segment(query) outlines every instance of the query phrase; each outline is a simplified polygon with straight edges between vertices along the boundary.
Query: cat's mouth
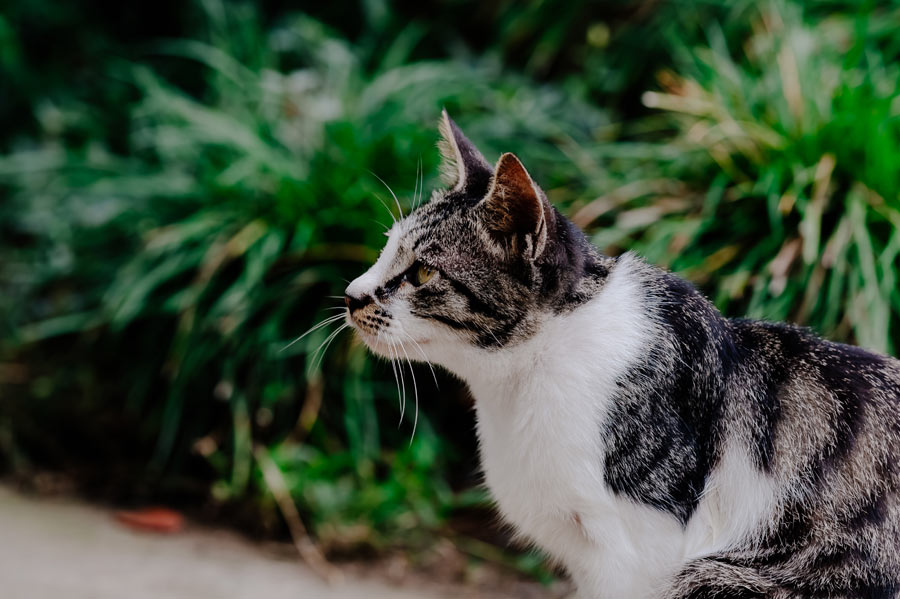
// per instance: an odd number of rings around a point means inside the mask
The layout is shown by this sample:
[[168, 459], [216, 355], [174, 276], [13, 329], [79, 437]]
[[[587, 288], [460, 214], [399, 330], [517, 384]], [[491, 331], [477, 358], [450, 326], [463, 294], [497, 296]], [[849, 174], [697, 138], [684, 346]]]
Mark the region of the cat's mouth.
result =
[[[385, 331], [384, 327], [373, 328], [365, 322], [360, 322], [348, 314], [347, 319], [359, 337], [372, 352], [388, 358], [396, 358], [406, 351], [411, 352], [409, 345], [399, 338]], [[428, 344], [429, 340], [414, 340], [410, 337], [408, 341], [412, 341], [418, 352], [421, 353], [421, 347]], [[410, 357], [416, 354], [411, 353]]]
[[355, 331], [359, 337], [366, 345], [369, 349], [378, 354], [386, 356], [391, 356], [390, 344], [384, 340], [380, 326], [376, 327], [365, 318], [361, 321], [348, 313], [346, 319]]

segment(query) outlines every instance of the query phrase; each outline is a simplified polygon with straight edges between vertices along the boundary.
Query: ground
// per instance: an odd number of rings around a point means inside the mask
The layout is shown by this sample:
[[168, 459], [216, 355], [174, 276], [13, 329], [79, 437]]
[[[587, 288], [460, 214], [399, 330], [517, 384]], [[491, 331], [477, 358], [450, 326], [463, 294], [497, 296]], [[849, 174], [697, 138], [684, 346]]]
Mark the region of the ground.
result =
[[437, 599], [462, 596], [496, 599], [507, 597], [553, 597], [559, 594], [533, 585], [489, 591], [468, 586], [432, 585], [412, 578], [402, 586], [393, 586], [376, 573], [357, 566], [344, 572], [343, 582], [329, 586], [297, 560], [295, 553], [283, 545], [259, 545], [231, 531], [217, 530], [190, 523], [178, 534], [138, 532], [122, 525], [114, 517], [114, 511], [70, 499], [44, 498], [26, 495], [0, 485], [0, 573], [4, 599], [203, 599], [207, 598], [224, 599], [351, 599]]

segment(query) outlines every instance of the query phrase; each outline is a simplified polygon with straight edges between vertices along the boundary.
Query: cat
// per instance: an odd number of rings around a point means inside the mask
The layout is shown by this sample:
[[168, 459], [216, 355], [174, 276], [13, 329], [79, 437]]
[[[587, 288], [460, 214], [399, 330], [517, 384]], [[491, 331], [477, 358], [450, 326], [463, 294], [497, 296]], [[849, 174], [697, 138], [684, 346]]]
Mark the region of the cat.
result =
[[615, 257], [603, 255], [551, 205], [515, 154], [505, 153], [493, 168], [444, 111], [440, 122], [442, 171], [447, 187], [390, 228], [386, 245], [373, 267], [346, 287], [346, 319], [373, 352], [390, 358], [399, 344], [415, 343], [409, 354], [445, 368], [466, 382], [474, 396], [480, 456], [486, 483], [505, 521], [564, 566], [575, 582], [579, 598], [616, 598], [899, 597], [900, 589], [900, 361], [822, 339], [797, 326], [723, 317], [691, 284], [628, 253]]

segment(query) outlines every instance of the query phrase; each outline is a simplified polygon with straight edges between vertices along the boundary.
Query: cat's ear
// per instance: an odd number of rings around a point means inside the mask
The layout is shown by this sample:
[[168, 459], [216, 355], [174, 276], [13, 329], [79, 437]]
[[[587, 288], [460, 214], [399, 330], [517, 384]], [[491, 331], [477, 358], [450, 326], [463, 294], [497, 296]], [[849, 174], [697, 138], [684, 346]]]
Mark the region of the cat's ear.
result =
[[479, 151], [465, 136], [459, 128], [450, 118], [444, 109], [438, 126], [441, 137], [438, 145], [442, 158], [440, 171], [443, 182], [451, 191], [458, 191], [471, 188], [475, 185], [480, 185], [482, 194], [491, 172], [491, 167]]
[[480, 207], [487, 228], [496, 241], [505, 246], [532, 259], [541, 255], [547, 243], [548, 231], [555, 220], [552, 208], [542, 192], [534, 182], [518, 158], [513, 153], [505, 153], [500, 158], [495, 169], [489, 190]]

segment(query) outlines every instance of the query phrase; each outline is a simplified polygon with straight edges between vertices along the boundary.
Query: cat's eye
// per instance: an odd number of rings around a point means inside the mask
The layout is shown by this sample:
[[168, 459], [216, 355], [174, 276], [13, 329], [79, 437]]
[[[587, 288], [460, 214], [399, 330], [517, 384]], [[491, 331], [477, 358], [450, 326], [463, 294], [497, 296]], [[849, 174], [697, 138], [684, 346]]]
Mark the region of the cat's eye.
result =
[[436, 274], [436, 270], [423, 264], [419, 263], [415, 271], [414, 276], [415, 277], [414, 284], [418, 286], [426, 283]]

